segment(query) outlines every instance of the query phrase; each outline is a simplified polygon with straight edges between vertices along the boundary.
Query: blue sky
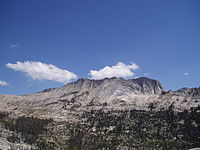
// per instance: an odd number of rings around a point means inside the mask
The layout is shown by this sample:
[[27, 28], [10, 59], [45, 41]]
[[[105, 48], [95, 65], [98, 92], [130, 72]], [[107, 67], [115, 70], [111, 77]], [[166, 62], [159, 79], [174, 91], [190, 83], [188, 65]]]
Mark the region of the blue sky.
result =
[[[175, 90], [182, 87], [200, 87], [200, 81], [200, 0], [125, 0], [127, 1], [119, 0], [59, 0], [20, 0], [16, 1], [8, 0], [0, 0], [0, 61], [0, 94], [23, 94], [36, 92], [51, 87], [59, 87], [78, 78], [90, 78], [99, 79], [105, 75], [121, 76], [127, 78], [132, 78], [144, 76], [155, 79], [158, 79], [166, 90], [171, 89]], [[38, 65], [40, 70], [37, 72], [30, 68], [34, 68], [38, 71]], [[121, 61], [122, 66], [118, 65]]]

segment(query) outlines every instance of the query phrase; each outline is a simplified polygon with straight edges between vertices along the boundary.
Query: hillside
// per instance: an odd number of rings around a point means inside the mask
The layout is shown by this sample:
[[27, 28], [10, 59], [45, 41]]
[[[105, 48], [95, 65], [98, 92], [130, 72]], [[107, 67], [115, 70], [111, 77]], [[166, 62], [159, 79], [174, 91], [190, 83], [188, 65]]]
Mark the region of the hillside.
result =
[[0, 108], [1, 112], [0, 123], [1, 130], [0, 137], [0, 148], [5, 149], [17, 148], [20, 144], [21, 149], [66, 149], [73, 150], [113, 149], [121, 149], [125, 148], [140, 149], [186, 149], [200, 146], [200, 119], [199, 115], [200, 107], [200, 88], [183, 88], [176, 91], [164, 91], [159, 81], [142, 77], [137, 79], [107, 78], [100, 80], [80, 79], [75, 82], [70, 83], [60, 88], [46, 89], [44, 91], [28, 95], [15, 96], [11, 95], [0, 95]]

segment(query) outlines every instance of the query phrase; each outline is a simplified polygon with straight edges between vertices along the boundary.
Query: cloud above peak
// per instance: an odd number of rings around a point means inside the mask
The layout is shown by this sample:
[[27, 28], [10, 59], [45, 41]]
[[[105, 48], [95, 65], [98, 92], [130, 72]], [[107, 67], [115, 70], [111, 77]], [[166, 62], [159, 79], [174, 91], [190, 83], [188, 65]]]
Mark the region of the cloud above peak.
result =
[[6, 65], [7, 67], [12, 69], [16, 71], [20, 71], [26, 73], [26, 75], [30, 77], [35, 80], [37, 79], [40, 80], [49, 80], [56, 81], [61, 83], [65, 83], [69, 82], [73, 79], [77, 79], [77, 75], [67, 70], [61, 69], [55, 66], [56, 65], [41, 63], [43, 62], [35, 62], [31, 61], [19, 62], [19, 60], [16, 64], [8, 63]]
[[134, 76], [134, 74], [132, 70], [135, 70], [139, 68], [139, 66], [137, 64], [133, 63], [129, 65], [127, 65], [121, 62], [119, 62], [114, 66], [110, 66], [112, 67], [106, 66], [103, 68], [97, 71], [98, 70], [90, 70], [89, 76], [91, 76], [91, 79], [102, 79], [108, 77], [106, 78], [117, 77], [129, 77]]
[[5, 86], [9, 84], [5, 81], [0, 80], [0, 86]]

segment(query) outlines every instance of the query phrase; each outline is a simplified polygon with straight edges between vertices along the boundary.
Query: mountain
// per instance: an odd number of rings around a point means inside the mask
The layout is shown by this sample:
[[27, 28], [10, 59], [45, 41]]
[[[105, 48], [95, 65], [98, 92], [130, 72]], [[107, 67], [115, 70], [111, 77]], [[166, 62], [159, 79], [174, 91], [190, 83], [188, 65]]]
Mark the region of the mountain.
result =
[[60, 116], [65, 119], [62, 114], [72, 109], [89, 109], [95, 107], [98, 109], [105, 106], [110, 107], [115, 107], [119, 109], [127, 107], [133, 107], [143, 109], [145, 109], [146, 105], [157, 97], [163, 93], [163, 89], [159, 81], [154, 80], [146, 78], [131, 79], [127, 80], [121, 78], [117, 78], [106, 78], [102, 80], [79, 79], [75, 82], [70, 83], [60, 88], [46, 89], [41, 92], [28, 95], [17, 96], [5, 95], [0, 95], [0, 106], [1, 110], [10, 111], [14, 112], [18, 114], [20, 113], [25, 114], [31, 110], [34, 114], [38, 116], [42, 115], [46, 117], [52, 117], [58, 119]]
[[189, 109], [192, 107], [197, 107], [200, 103], [200, 88], [185, 88], [175, 91], [164, 92], [160, 82], [156, 80], [145, 78], [130, 79], [126, 80], [122, 78], [107, 78], [100, 80], [80, 79], [75, 82], [70, 83], [60, 88], [46, 89], [44, 91], [28, 95], [15, 96], [11, 95], [0, 95], [0, 109], [6, 111], [10, 111], [15, 114], [20, 115], [27, 114], [41, 117], [59, 119], [68, 119], [64, 116], [73, 109], [78, 111], [83, 110], [98, 109], [102, 108], [113, 109], [127, 109], [132, 108], [142, 110], [147, 110], [150, 104], [154, 106], [157, 110], [169, 108], [173, 103], [174, 109], [180, 110]]
[[[53, 149], [64, 149], [65, 145], [61, 144], [68, 142], [67, 149], [97, 149], [101, 147], [100, 149], [106, 148], [110, 149], [125, 148], [132, 148], [141, 145], [148, 147], [150, 141], [153, 150], [155, 142], [162, 147], [166, 145], [174, 145], [175, 149], [180, 148], [180, 149], [191, 148], [194, 146], [199, 146], [198, 142], [200, 138], [200, 121], [198, 116], [200, 103], [200, 88], [183, 88], [176, 91], [164, 91], [160, 82], [149, 78], [126, 79], [113, 77], [100, 80], [80, 79], [75, 82], [69, 83], [63, 87], [46, 89], [40, 92], [27, 95], [22, 95], [18, 96], [12, 95], [0, 95], [0, 128], [3, 121], [2, 130], [0, 134], [5, 138], [0, 139], [0, 149], [3, 144], [5, 149], [11, 147], [16, 149], [16, 144], [11, 142], [18, 140], [18, 146], [19, 142], [24, 149], [34, 148], [47, 149], [51, 145]], [[169, 139], [168, 143], [160, 143], [160, 137]], [[106, 144], [122, 140], [122, 143], [115, 143], [109, 146]], [[25, 129], [28, 127], [32, 131], [21, 129], [25, 125]], [[53, 147], [48, 141], [53, 139]], [[190, 124], [193, 128], [188, 127], [188, 120], [190, 120]], [[62, 141], [57, 141], [57, 137], [61, 137]], [[60, 147], [54, 144], [61, 142]], [[92, 143], [95, 138], [99, 142]], [[135, 146], [129, 144], [135, 142]], [[33, 140], [29, 140], [31, 136]], [[99, 145], [105, 144], [103, 147]], [[5, 142], [7, 138], [9, 141]], [[79, 139], [77, 144], [77, 138]]]

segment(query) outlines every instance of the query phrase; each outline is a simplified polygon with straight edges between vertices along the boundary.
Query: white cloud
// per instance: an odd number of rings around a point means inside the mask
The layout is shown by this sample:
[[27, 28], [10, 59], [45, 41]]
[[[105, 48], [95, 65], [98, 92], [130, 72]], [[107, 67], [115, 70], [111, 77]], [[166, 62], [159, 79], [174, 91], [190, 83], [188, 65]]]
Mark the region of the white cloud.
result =
[[19, 71], [25, 72], [28, 77], [29, 75], [32, 79], [36, 80], [35, 79], [43, 80], [43, 79], [47, 80], [51, 80], [63, 83], [66, 83], [72, 80], [77, 78], [77, 75], [73, 73], [68, 71], [69, 70], [64, 70], [57, 67], [51, 64], [47, 64], [40, 62], [27, 61], [23, 62], [18, 62], [15, 64], [7, 63], [6, 66], [14, 70]]
[[121, 62], [119, 62], [114, 66], [110, 66], [112, 67], [106, 66], [103, 68], [97, 71], [98, 70], [90, 70], [89, 76], [90, 75], [92, 79], [102, 79], [108, 77], [106, 78], [117, 77], [130, 77], [134, 75], [135, 74], [131, 71], [134, 70], [138, 69], [139, 66], [134, 63], [130, 64], [132, 65], [127, 65]]
[[185, 76], [189, 75], [189, 73], [185, 72], [187, 73], [184, 73]]
[[0, 86], [5, 86], [9, 84], [5, 81], [0, 80]]
[[12, 44], [8, 47], [11, 48], [15, 48], [19, 46], [19, 44]]

